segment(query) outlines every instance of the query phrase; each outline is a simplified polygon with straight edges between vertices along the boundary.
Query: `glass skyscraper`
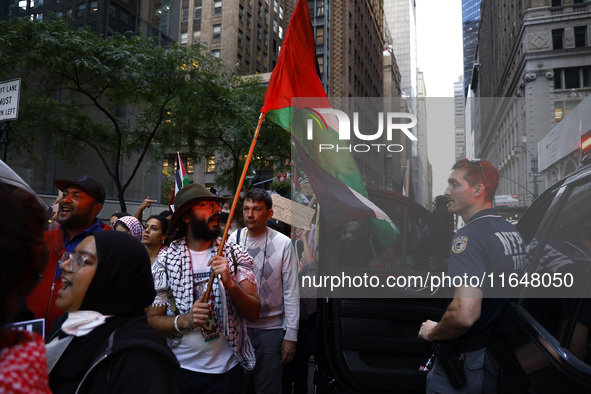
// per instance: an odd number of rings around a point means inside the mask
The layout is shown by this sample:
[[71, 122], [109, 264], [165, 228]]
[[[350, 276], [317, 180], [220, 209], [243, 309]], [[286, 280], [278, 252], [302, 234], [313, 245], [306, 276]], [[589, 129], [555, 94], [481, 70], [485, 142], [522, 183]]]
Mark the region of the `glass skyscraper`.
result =
[[464, 95], [466, 94], [466, 90], [470, 84], [472, 79], [472, 72], [478, 39], [478, 32], [480, 20], [480, 8], [481, 0], [462, 0], [462, 13], [463, 35], [463, 52], [464, 74]]

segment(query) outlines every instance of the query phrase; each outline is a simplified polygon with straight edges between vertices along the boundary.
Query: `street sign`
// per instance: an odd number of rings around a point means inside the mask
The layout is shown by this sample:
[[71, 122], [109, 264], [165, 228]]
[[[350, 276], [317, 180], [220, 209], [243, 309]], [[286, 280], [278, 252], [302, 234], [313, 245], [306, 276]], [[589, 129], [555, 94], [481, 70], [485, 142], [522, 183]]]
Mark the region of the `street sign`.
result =
[[529, 176], [532, 177], [538, 177], [542, 175], [539, 173], [529, 173]]
[[18, 116], [18, 111], [20, 91], [21, 80], [20, 78], [7, 81], [0, 82], [0, 121], [16, 120]]

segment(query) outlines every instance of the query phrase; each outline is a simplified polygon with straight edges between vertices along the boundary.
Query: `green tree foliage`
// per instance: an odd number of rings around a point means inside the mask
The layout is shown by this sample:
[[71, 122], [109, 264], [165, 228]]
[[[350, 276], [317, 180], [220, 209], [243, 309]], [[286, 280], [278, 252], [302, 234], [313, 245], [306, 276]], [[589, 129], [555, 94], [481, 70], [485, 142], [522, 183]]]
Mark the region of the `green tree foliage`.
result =
[[[216, 186], [230, 190], [236, 190], [257, 125], [266, 87], [261, 84], [259, 78], [247, 78], [235, 77], [225, 102], [217, 108], [212, 108], [212, 112], [218, 111], [214, 116], [218, 122], [211, 122], [211, 128], [205, 133], [199, 130], [194, 130], [197, 135], [187, 134], [187, 141], [199, 144], [194, 146], [204, 150], [210, 156], [216, 154], [216, 162], [225, 163], [221, 166], [216, 166]], [[257, 181], [259, 176], [264, 170], [271, 172], [282, 169], [283, 164], [290, 156], [290, 136], [281, 128], [270, 122], [264, 122], [258, 137], [249, 168], [249, 172]], [[233, 112], [228, 113], [229, 109]]]
[[[250, 125], [260, 109], [264, 89], [257, 83], [236, 78], [211, 54], [196, 46], [180, 46], [162, 47], [152, 40], [132, 35], [114, 35], [104, 39], [88, 29], [73, 29], [63, 21], [38, 22], [22, 18], [14, 18], [0, 24], [0, 76], [4, 79], [20, 77], [22, 81], [19, 119], [12, 124], [14, 147], [31, 152], [40, 133], [51, 136], [55, 144], [57, 156], [70, 162], [78, 161], [80, 153], [89, 148], [96, 152], [117, 188], [121, 209], [126, 210], [124, 195], [148, 152], [157, 155], [186, 146], [197, 160], [219, 152], [228, 157], [241, 157], [243, 138], [255, 130]], [[138, 157], [127, 179], [122, 179], [121, 162], [132, 157]], [[281, 147], [289, 153], [289, 145]], [[220, 184], [232, 184], [221, 179]]]

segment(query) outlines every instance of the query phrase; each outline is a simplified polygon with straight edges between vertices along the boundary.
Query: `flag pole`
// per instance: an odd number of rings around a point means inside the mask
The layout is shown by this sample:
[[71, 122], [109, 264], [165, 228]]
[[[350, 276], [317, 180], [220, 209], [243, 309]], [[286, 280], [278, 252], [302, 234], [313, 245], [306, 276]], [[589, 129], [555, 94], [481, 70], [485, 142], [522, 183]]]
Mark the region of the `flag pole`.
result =
[[[233, 200], [228, 217], [217, 253], [217, 256], [221, 256], [223, 252], [223, 249], [229, 230], [242, 187], [248, 170], [249, 164], [253, 154], [257, 138], [265, 116], [265, 113], [261, 112], [259, 118], [258, 122], [250, 147], [235, 194]], [[205, 294], [205, 301], [209, 298], [211, 291], [213, 280], [215, 277], [213, 270], [212, 270]]]

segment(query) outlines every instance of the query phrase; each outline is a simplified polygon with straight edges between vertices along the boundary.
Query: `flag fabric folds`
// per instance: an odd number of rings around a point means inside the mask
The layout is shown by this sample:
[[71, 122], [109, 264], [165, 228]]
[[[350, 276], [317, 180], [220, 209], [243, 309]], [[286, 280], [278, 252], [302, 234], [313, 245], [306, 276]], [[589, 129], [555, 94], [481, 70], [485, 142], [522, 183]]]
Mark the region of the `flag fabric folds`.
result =
[[170, 212], [174, 212], [174, 199], [175, 195], [179, 192], [181, 188], [190, 184], [190, 181], [187, 173], [180, 156], [180, 153], [177, 152], [178, 160], [178, 166], [175, 177], [175, 188], [170, 200], [169, 205]]
[[[308, 178], [326, 217], [328, 227], [333, 228], [350, 220], [366, 217], [374, 218], [372, 222], [378, 236], [384, 245], [389, 244], [397, 238], [399, 231], [385, 213], [367, 199], [367, 192], [361, 174], [350, 151], [336, 150], [320, 152], [317, 147], [322, 144], [342, 145], [332, 119], [319, 114], [318, 109], [332, 107], [317, 73], [317, 61], [312, 26], [306, 0], [298, 0], [292, 16], [274, 69], [265, 96], [265, 100], [261, 112], [270, 120], [291, 133], [295, 148], [291, 151], [297, 155], [301, 165]], [[306, 131], [311, 118], [314, 129], [313, 138], [309, 140]]]

